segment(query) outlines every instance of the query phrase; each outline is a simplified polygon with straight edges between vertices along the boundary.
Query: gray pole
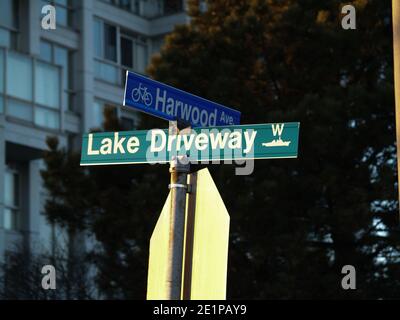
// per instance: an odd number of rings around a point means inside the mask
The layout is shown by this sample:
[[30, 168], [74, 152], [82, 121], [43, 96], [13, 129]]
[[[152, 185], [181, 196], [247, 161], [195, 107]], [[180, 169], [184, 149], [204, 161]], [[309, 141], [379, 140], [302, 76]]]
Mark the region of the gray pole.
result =
[[[182, 271], [183, 267], [183, 249], [184, 237], [185, 215], [186, 198], [187, 188], [187, 177], [190, 167], [185, 158], [174, 157], [170, 163], [171, 182], [170, 186], [171, 194], [170, 223], [169, 228], [169, 244], [167, 268], [167, 295], [166, 299], [171, 300], [181, 300]], [[169, 135], [174, 135], [178, 134], [177, 121], [170, 121], [169, 130]]]

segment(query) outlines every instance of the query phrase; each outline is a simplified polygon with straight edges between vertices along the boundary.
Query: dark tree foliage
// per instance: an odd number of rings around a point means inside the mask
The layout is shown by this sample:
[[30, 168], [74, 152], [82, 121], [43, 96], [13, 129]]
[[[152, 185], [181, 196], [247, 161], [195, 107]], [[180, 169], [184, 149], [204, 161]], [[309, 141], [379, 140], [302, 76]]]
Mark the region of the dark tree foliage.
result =
[[[90, 259], [97, 269], [96, 281], [103, 297], [111, 299], [117, 298], [138, 299], [145, 298], [147, 279], [147, 268], [149, 240], [156, 220], [168, 193], [168, 166], [162, 166], [158, 167], [141, 165], [134, 166], [111, 166], [82, 168], [79, 164], [80, 154], [58, 148], [57, 140], [48, 138], [49, 151], [44, 156], [47, 168], [42, 174], [45, 185], [51, 194], [46, 204], [46, 213], [49, 220], [60, 224], [71, 231], [71, 237], [85, 232], [94, 235], [96, 242], [90, 254]], [[122, 128], [112, 109], [106, 108], [103, 127], [105, 131], [118, 131]]]
[[[199, 1], [191, 0], [189, 4], [190, 25], [176, 27], [158, 56], [153, 58], [149, 73], [153, 78], [240, 110], [243, 123], [301, 121], [299, 159], [261, 160], [256, 162], [254, 172], [248, 176], [236, 176], [231, 165], [208, 165], [231, 215], [231, 227], [228, 274], [228, 298], [262, 299], [267, 298], [392, 298], [400, 296], [400, 245], [396, 187], [391, 15], [391, 2], [387, 0], [357, 0], [343, 2], [339, 0], [207, 0], [207, 11], [199, 10]], [[45, 178], [52, 197], [47, 206], [50, 219], [60, 221], [74, 228], [83, 228], [94, 233], [102, 249], [96, 253], [100, 273], [99, 284], [109, 297], [142, 298], [145, 294], [149, 237], [167, 194], [168, 171], [166, 166], [122, 166], [95, 168], [82, 171], [73, 157], [52, 148], [46, 157], [48, 168]], [[340, 23], [342, 5], [351, 2], [357, 9], [357, 30], [342, 30]], [[353, 265], [357, 272], [357, 290], [342, 290], [343, 265]], [[143, 114], [142, 127], [148, 129], [166, 124]], [[117, 129], [116, 119], [113, 124], [106, 126], [106, 130]]]
[[[53, 247], [51, 251], [36, 244], [28, 248], [26, 245], [20, 244], [14, 246], [6, 253], [5, 262], [0, 263], [0, 300], [35, 300], [94, 299], [99, 297], [91, 275], [92, 266], [91, 261], [87, 258], [85, 254], [79, 255], [69, 256], [68, 247], [65, 247], [59, 243]], [[46, 265], [52, 265], [55, 269], [55, 289], [43, 289], [41, 286], [43, 278], [49, 275], [49, 272], [41, 273], [42, 269]]]

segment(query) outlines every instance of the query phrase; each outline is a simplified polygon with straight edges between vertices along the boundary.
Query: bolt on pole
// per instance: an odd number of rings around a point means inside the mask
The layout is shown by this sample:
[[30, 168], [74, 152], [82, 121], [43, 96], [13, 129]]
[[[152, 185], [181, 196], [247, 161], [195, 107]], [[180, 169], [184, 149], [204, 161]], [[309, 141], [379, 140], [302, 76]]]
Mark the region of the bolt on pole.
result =
[[[185, 213], [187, 186], [187, 176], [189, 172], [190, 165], [185, 156], [174, 156], [171, 160], [170, 164], [171, 182], [169, 187], [171, 191], [171, 202], [168, 251], [166, 289], [167, 287], [167, 295], [166, 299], [171, 300], [180, 300], [181, 296], [183, 261], [184, 228], [185, 224]], [[178, 133], [177, 121], [170, 121], [169, 128], [169, 135], [177, 135]]]

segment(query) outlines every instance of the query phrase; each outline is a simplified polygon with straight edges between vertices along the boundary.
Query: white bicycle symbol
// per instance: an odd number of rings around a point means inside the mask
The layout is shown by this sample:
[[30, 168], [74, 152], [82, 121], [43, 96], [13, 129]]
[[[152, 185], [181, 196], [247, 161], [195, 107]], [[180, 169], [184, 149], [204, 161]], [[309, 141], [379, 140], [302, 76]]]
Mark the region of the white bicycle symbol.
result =
[[146, 106], [150, 106], [152, 103], [152, 98], [153, 100], [151, 93], [146, 90], [148, 90], [146, 87], [142, 86], [142, 83], [140, 83], [138, 88], [134, 88], [132, 91], [132, 98], [134, 102], [138, 102], [140, 99]]

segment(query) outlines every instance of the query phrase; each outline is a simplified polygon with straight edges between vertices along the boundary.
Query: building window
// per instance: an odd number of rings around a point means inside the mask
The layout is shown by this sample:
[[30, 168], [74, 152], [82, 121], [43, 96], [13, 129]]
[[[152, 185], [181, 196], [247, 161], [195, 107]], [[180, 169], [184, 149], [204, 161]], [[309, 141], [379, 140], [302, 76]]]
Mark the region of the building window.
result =
[[163, 13], [166, 15], [171, 14], [172, 14], [183, 11], [183, 1], [181, 0], [166, 0], [162, 2], [164, 3]]
[[152, 55], [160, 53], [161, 50], [165, 42], [165, 35], [160, 35], [162, 36], [159, 36], [152, 38], [152, 47], [151, 45], [152, 50], [151, 53]]
[[4, 77], [5, 67], [4, 69], [5, 63], [5, 57], [4, 50], [0, 49], [0, 113], [3, 113], [4, 111], [4, 97], [3, 95], [5, 90], [4, 85]]
[[143, 0], [103, 0], [103, 1], [113, 5], [119, 7], [124, 10], [132, 12], [136, 14], [140, 14], [140, 5], [142, 1]]
[[174, 14], [183, 11], [184, 7], [183, 0], [103, 0], [103, 1], [118, 7], [124, 10], [128, 11], [146, 18], [152, 18], [159, 17], [165, 15]]
[[4, 218], [3, 225], [6, 230], [19, 230], [20, 220], [19, 222], [20, 210], [19, 208], [20, 204], [20, 177], [18, 171], [8, 168], [7, 168], [4, 175]]
[[108, 24], [104, 23], [104, 58], [111, 61], [117, 62], [117, 45], [116, 41], [117, 37], [117, 28]]
[[[35, 123], [36, 125], [53, 129], [60, 129], [61, 107], [61, 67], [43, 61], [39, 61], [31, 57], [14, 52], [5, 51], [0, 50], [0, 61], [3, 56], [4, 64], [7, 66], [5, 75], [6, 79], [5, 91], [0, 91], [0, 101], [3, 101], [3, 106], [0, 110], [5, 109], [5, 113], [11, 117]], [[0, 70], [2, 68], [0, 62]]]
[[9, 52], [7, 62], [7, 70], [6, 81], [7, 89], [6, 87], [7, 94], [16, 98], [28, 101], [32, 101], [33, 92], [32, 85], [20, 85], [25, 83], [27, 79], [32, 79], [32, 60], [27, 56], [26, 56]]
[[95, 18], [94, 25], [95, 68], [95, 74], [97, 78], [114, 84], [120, 85], [124, 85], [125, 74], [127, 69], [141, 73], [145, 73], [146, 65], [147, 67], [148, 56], [146, 39], [138, 35], [132, 33], [117, 26], [113, 26]]
[[94, 19], [94, 39], [95, 53], [97, 57], [111, 61], [117, 62], [117, 28], [98, 19]]
[[130, 118], [129, 118], [123, 116], [121, 117], [121, 121], [122, 129], [124, 130], [128, 130], [126, 131], [133, 130], [135, 127], [135, 123], [134, 119]]
[[102, 29], [103, 25], [102, 21], [98, 19], [95, 19], [94, 22], [94, 40], [95, 56], [101, 58], [103, 57], [103, 39], [102, 35], [103, 33]]
[[139, 122], [138, 113], [132, 109], [128, 108], [120, 107], [118, 117], [119, 115], [121, 125], [122, 125], [123, 130], [133, 130], [137, 128]]
[[140, 73], [144, 73], [147, 65], [147, 45], [144, 38], [130, 33], [130, 32], [122, 29], [120, 32], [120, 38], [121, 50], [120, 48], [121, 56], [121, 65], [129, 69], [132, 69]]
[[108, 108], [112, 109], [115, 115], [118, 116], [118, 110], [117, 106], [116, 106], [111, 103], [106, 102], [102, 100], [96, 99], [95, 98], [94, 105], [94, 106], [92, 110], [93, 111], [91, 119], [92, 119], [92, 122], [90, 126], [92, 128], [103, 128], [104, 118], [104, 111], [107, 107]]
[[40, 43], [40, 58], [50, 63], [53, 61], [52, 45], [48, 42], [42, 41]]
[[57, 78], [59, 75], [56, 68], [53, 68], [51, 65], [37, 61], [36, 63], [35, 80], [35, 101], [37, 104], [45, 106], [54, 109], [58, 109], [59, 105], [59, 98], [58, 93], [60, 89], [59, 86], [59, 82]]
[[99, 128], [103, 126], [103, 105], [101, 101], [97, 100], [95, 100], [94, 103], [94, 105], [92, 109], [92, 113], [91, 120], [92, 120], [90, 126], [92, 128]]
[[133, 62], [133, 44], [132, 40], [123, 36], [121, 38], [121, 64], [129, 68], [133, 68], [134, 63]]
[[119, 85], [121, 84], [120, 73], [120, 69], [117, 67], [113, 65], [96, 60], [95, 63], [95, 72], [96, 78], [108, 82]]
[[8, 99], [7, 100], [7, 115], [12, 116], [12, 117], [24, 120], [31, 122], [33, 122], [33, 109], [31, 104], [27, 102], [22, 101], [10, 98]]
[[[62, 67], [62, 90], [63, 88], [62, 104], [65, 110], [72, 110], [71, 96], [73, 93], [73, 88], [70, 74], [72, 66], [72, 53], [66, 48], [45, 41], [41, 41], [40, 46], [40, 58], [45, 61], [58, 66]], [[47, 80], [43, 83], [47, 85]], [[50, 97], [47, 98], [50, 99]]]
[[21, 83], [26, 83], [27, 78], [32, 81], [32, 60], [27, 56], [9, 52], [7, 56], [6, 92], [9, 97], [8, 101], [7, 114], [25, 120], [32, 121], [33, 117], [33, 110], [30, 104], [32, 102], [33, 92], [33, 85], [27, 85], [22, 86]]
[[0, 21], [0, 46], [16, 49], [17, 43], [17, 39], [19, 23], [18, 19], [19, 15], [18, 13], [19, 9], [19, 1], [15, 0], [1, 0]]
[[95, 56], [96, 56], [95, 63], [95, 74], [97, 78], [102, 80], [116, 84], [120, 84], [120, 69], [117, 64], [117, 28], [108, 24], [102, 22], [101, 20], [95, 19], [94, 22], [94, 38]]
[[15, 28], [15, 30], [18, 26], [18, 7], [19, 1], [13, 0], [1, 0], [2, 8], [1, 6], [0, 15], [0, 24], [4, 27], [11, 28]]
[[42, 0], [42, 6], [49, 5], [49, 4], [55, 7], [56, 11], [56, 24], [64, 27], [69, 27], [71, 26], [72, 14], [72, 10], [71, 1], [69, 0]]
[[137, 115], [135, 111], [127, 110], [123, 108], [117, 106], [112, 103], [107, 102], [99, 99], [95, 99], [91, 117], [92, 121], [90, 125], [91, 128], [103, 128], [104, 118], [104, 111], [106, 108], [113, 109], [114, 115], [120, 119], [120, 122], [124, 130], [129, 130], [134, 129], [136, 125], [138, 120]]

